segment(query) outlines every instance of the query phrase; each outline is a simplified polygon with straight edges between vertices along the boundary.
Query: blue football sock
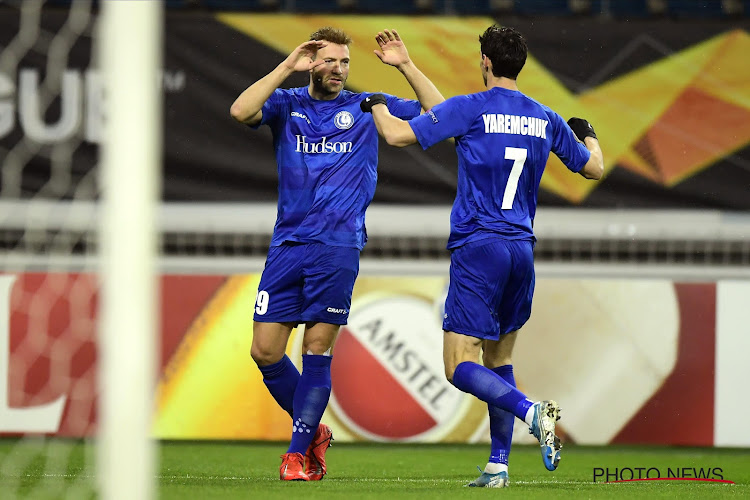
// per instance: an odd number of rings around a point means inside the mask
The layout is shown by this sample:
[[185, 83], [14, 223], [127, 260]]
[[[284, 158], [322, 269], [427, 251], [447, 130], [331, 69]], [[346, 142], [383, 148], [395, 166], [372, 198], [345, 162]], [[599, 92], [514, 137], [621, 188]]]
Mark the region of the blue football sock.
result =
[[[490, 424], [491, 448], [490, 456], [488, 462], [508, 465], [509, 454], [511, 449], [511, 444], [515, 419], [513, 414], [496, 406], [488, 404]], [[492, 371], [503, 378], [509, 385], [516, 387], [512, 365], [504, 365], [502, 366], [493, 368]]]
[[303, 355], [303, 370], [294, 396], [293, 409], [293, 429], [291, 442], [287, 453], [300, 453], [305, 454], [313, 438], [328, 403], [331, 390], [331, 380], [330, 369], [332, 357], [324, 355]]
[[511, 413], [523, 421], [528, 410], [534, 404], [526, 396], [504, 380], [501, 376], [489, 369], [476, 363], [466, 361], [459, 364], [454, 371], [453, 380], [453, 385], [463, 392], [470, 393], [486, 403], [496, 406]]
[[293, 404], [294, 396], [300, 377], [298, 370], [288, 356], [286, 354], [281, 360], [273, 364], [259, 368], [263, 376], [263, 381], [270, 393], [279, 405], [291, 416], [293, 412]]

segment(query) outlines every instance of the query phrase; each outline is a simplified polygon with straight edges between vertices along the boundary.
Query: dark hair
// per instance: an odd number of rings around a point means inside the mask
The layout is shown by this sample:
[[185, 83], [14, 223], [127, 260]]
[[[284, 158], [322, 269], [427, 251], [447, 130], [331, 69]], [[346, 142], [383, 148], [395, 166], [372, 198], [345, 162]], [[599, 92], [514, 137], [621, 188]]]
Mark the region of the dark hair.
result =
[[329, 27], [324, 27], [319, 29], [310, 35], [310, 40], [323, 40], [331, 43], [349, 46], [352, 42], [352, 38], [342, 30], [337, 28]]
[[515, 80], [523, 67], [527, 57], [527, 46], [525, 38], [514, 28], [491, 25], [483, 34], [479, 36], [479, 40], [481, 47], [481, 53], [487, 56], [492, 63], [492, 71], [494, 76], [510, 78]]

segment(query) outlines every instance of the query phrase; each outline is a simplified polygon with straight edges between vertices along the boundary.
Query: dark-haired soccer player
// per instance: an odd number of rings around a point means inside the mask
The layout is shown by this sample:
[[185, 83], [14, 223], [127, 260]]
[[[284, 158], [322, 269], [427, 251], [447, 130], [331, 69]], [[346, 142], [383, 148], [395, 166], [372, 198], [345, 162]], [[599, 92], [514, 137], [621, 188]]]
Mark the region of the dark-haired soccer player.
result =
[[[361, 111], [359, 101], [369, 93], [359, 94], [344, 90], [349, 71], [351, 38], [342, 30], [326, 27], [312, 34], [309, 41], [301, 44], [274, 70], [242, 92], [230, 108], [232, 117], [255, 128], [266, 123], [272, 130], [279, 177], [278, 216], [256, 300], [251, 354], [263, 375], [265, 384], [279, 405], [293, 417], [291, 444], [281, 460], [280, 475], [281, 480], [320, 480], [327, 473], [324, 454], [332, 438], [331, 429], [320, 421], [328, 402], [331, 389], [330, 368], [334, 343], [340, 327], [347, 322], [353, 287], [359, 268], [359, 255], [366, 241], [365, 212], [374, 195], [377, 177], [378, 137], [371, 115]], [[380, 50], [375, 52], [382, 62], [397, 67], [411, 85], [419, 101], [384, 96], [394, 115], [410, 119], [444, 100], [432, 83], [413, 64], [396, 30], [384, 30], [375, 37]], [[291, 330], [300, 323], [305, 323], [301, 376], [285, 352]], [[305, 88], [278, 89], [288, 76], [298, 71], [309, 71], [310, 83]]]
[[[536, 211], [538, 188], [550, 151], [554, 152], [570, 170], [590, 179], [600, 179], [603, 172], [603, 156], [593, 129], [585, 119], [573, 118], [566, 123], [556, 112], [521, 93], [515, 81], [527, 59], [526, 41], [516, 29], [490, 26], [479, 38], [481, 49], [481, 71], [487, 90], [476, 94], [452, 97], [420, 116], [406, 122], [389, 114], [390, 104], [375, 93], [362, 101], [363, 110], [372, 112], [379, 131], [390, 145], [403, 146], [419, 142], [425, 149], [447, 138], [454, 137], [458, 158], [458, 189], [451, 215], [451, 231], [448, 247], [451, 251], [450, 284], [445, 306], [444, 328], [444, 360], [446, 376], [458, 388], [488, 403], [490, 417], [491, 451], [489, 461], [483, 473], [467, 486], [503, 487], [508, 485], [508, 461], [515, 415], [529, 424], [531, 433], [540, 441], [544, 467], [553, 471], [559, 462], [561, 444], [555, 433], [555, 423], [559, 416], [559, 408], [555, 400], [532, 402], [515, 387], [511, 356], [518, 331], [529, 318], [535, 280], [533, 260], [534, 237], [531, 225]], [[541, 345], [538, 355], [548, 357], [551, 368], [555, 366], [555, 352], [546, 352]], [[484, 364], [477, 363], [481, 349]]]

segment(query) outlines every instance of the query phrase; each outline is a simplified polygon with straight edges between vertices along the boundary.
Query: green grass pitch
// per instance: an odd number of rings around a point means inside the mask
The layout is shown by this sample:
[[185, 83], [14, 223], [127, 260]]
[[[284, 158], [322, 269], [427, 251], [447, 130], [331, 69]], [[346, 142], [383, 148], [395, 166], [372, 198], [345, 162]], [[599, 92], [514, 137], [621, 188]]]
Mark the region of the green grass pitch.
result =
[[[538, 446], [515, 446], [511, 456], [510, 471], [511, 487], [496, 491], [463, 487], [478, 475], [476, 465], [485, 466], [489, 445], [389, 445], [337, 443], [328, 451], [329, 474], [320, 482], [283, 482], [278, 480], [279, 455], [287, 449], [285, 443], [231, 442], [161, 442], [159, 446], [160, 463], [156, 479], [158, 498], [179, 500], [238, 499], [381, 499], [392, 500], [404, 498], [444, 499], [479, 498], [488, 495], [527, 499], [544, 498], [750, 498], [750, 449], [633, 447], [613, 446], [599, 447], [565, 446], [560, 466], [556, 472], [547, 472], [542, 465]], [[94, 472], [90, 464], [95, 460], [93, 447], [77, 441], [20, 441], [0, 439], [0, 498], [93, 498]], [[652, 481], [605, 484], [602, 477], [593, 482], [594, 469], [655, 468], [665, 477], [668, 470], [710, 469], [736, 484], [696, 481]]]

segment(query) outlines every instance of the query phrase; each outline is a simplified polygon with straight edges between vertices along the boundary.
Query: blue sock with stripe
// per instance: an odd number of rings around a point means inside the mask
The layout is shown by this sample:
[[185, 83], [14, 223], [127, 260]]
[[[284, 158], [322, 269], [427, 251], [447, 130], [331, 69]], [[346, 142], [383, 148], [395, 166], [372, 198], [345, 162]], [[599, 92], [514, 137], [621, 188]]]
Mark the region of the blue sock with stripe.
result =
[[501, 376], [489, 369], [476, 363], [466, 361], [459, 364], [454, 371], [453, 380], [453, 385], [460, 390], [471, 394], [483, 401], [511, 413], [523, 421], [530, 407], [534, 405], [526, 396], [509, 383]]
[[[488, 404], [490, 426], [491, 448], [489, 462], [508, 465], [509, 454], [511, 449], [511, 444], [515, 419], [513, 414], [496, 406]], [[505, 365], [491, 369], [492, 371], [504, 379], [510, 385], [515, 388], [516, 386], [512, 365]]]
[[321, 419], [329, 400], [331, 389], [331, 375], [330, 370], [332, 357], [324, 355], [303, 355], [303, 370], [294, 396], [293, 407], [293, 429], [291, 442], [287, 453], [300, 453], [305, 454], [316, 432]]
[[301, 376], [289, 356], [285, 355], [281, 360], [273, 364], [259, 368], [263, 376], [263, 381], [272, 396], [281, 407], [292, 417], [293, 411], [293, 402], [296, 389]]

